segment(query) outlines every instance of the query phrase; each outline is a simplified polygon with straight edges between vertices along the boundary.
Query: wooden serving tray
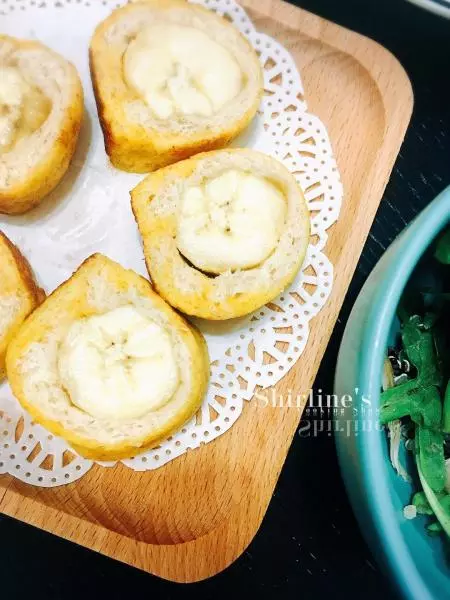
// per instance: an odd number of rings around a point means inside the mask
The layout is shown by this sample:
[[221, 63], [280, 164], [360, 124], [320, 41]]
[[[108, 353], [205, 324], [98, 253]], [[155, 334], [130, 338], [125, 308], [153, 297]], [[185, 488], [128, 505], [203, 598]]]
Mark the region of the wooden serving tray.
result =
[[[244, 408], [243, 414], [231, 430], [211, 443], [181, 457], [158, 470], [139, 473], [120, 465], [113, 468], [94, 467], [79, 481], [59, 488], [47, 489], [32, 487], [4, 475], [0, 482], [0, 511], [63, 537], [170, 580], [190, 582], [206, 578], [222, 570], [240, 555], [253, 538], [262, 520], [302, 412], [299, 408], [262, 408], [260, 403], [250, 401]], [[410, 82], [396, 59], [373, 41], [278, 0], [244, 0], [243, 5], [248, 9], [257, 29], [275, 37], [291, 51], [301, 72], [310, 111], [323, 121], [328, 130], [343, 182], [345, 193], [340, 220], [331, 228], [326, 252], [335, 268], [335, 282], [329, 303], [312, 322], [307, 349], [296, 365], [277, 387], [280, 393], [289, 389], [299, 393], [306, 393], [312, 384], [409, 122], [413, 101]]]

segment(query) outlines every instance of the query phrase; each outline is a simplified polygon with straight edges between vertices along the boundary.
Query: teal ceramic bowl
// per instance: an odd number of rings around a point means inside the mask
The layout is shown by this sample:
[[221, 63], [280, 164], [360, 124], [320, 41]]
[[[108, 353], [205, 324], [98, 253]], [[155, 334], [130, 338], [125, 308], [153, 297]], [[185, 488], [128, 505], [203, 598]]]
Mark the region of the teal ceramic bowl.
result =
[[403, 507], [410, 503], [413, 488], [396, 474], [391, 465], [386, 434], [379, 426], [377, 419], [383, 363], [392, 333], [396, 325], [396, 310], [403, 291], [416, 267], [439, 232], [450, 223], [450, 186], [440, 194], [402, 233], [387, 250], [367, 280], [355, 304], [348, 321], [339, 352], [335, 378], [335, 391], [343, 408], [335, 423], [335, 436], [339, 461], [347, 491], [364, 536], [385, 573], [391, 578], [401, 597], [417, 600], [441, 600], [450, 598], [450, 541], [430, 537], [426, 532], [424, 518], [406, 520], [403, 514]]

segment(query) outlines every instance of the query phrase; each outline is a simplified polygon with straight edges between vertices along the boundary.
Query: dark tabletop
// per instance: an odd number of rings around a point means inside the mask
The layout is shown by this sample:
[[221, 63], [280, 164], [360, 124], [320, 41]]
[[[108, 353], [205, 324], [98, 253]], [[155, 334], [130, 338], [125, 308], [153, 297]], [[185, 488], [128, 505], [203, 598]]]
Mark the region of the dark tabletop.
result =
[[[199, 598], [259, 597], [266, 598], [344, 598], [348, 600], [394, 598], [393, 594], [365, 544], [353, 516], [341, 481], [332, 438], [326, 430], [316, 436], [296, 435], [268, 511], [259, 532], [245, 554], [223, 573], [208, 581], [188, 586], [171, 584], [8, 518], [0, 517], [0, 597], [7, 599], [42, 598], [46, 600], [148, 598], [167, 599], [195, 595]], [[400, 59], [412, 81], [415, 98], [415, 106], [411, 124], [360, 260], [345, 302], [315, 383], [315, 388], [331, 394], [336, 355], [347, 317], [361, 286], [384, 250], [413, 217], [435, 197], [450, 181], [450, 22], [425, 12], [403, 0], [302, 0], [299, 4], [304, 8], [375, 39], [389, 49]]]

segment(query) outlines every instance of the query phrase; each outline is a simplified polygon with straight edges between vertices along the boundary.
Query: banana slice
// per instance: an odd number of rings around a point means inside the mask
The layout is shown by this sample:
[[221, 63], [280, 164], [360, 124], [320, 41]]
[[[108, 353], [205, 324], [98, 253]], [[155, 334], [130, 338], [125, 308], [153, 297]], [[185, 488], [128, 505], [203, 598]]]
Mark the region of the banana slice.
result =
[[156, 116], [161, 119], [167, 119], [175, 115], [211, 116], [238, 95], [243, 83], [241, 69], [231, 53], [204, 32], [194, 28], [174, 24], [151, 25], [142, 30], [129, 45], [124, 57], [124, 72], [126, 81], [136, 89]]
[[232, 169], [216, 177], [208, 180], [201, 186], [188, 187], [181, 199], [181, 207], [177, 234], [178, 248], [183, 255], [200, 270], [217, 274], [230, 270], [253, 268], [263, 262], [274, 250], [281, 236], [286, 216], [286, 201], [281, 191], [266, 179], [241, 171]]
[[153, 283], [163, 297], [173, 306], [188, 314], [210, 319], [226, 319], [247, 314], [274, 298], [291, 283], [303, 262], [308, 244], [310, 231], [309, 214], [304, 197], [294, 178], [280, 162], [261, 153], [250, 150], [230, 149], [206, 153], [161, 170], [148, 176], [131, 192], [133, 209], [143, 241], [147, 266]]
[[41, 202], [45, 196], [55, 188], [67, 170], [75, 150], [83, 114], [83, 91], [77, 71], [69, 62], [39, 42], [16, 39], [0, 34], [0, 213], [19, 214], [29, 211]]
[[147, 173], [202, 151], [223, 147], [246, 127], [255, 115], [263, 92], [263, 81], [261, 65], [253, 48], [234, 26], [214, 13], [198, 5], [181, 0], [147, 0], [143, 2], [133, 2], [116, 10], [97, 27], [91, 42], [91, 71], [100, 120], [104, 134], [106, 151], [113, 165], [126, 171]]
[[62, 342], [58, 357], [58, 369], [62, 383], [74, 404], [94, 417], [101, 418], [124, 419], [140, 418], [150, 411], [160, 409], [172, 397], [179, 383], [179, 378], [175, 353], [169, 334], [155, 322], [141, 314], [133, 306], [123, 306], [102, 315], [89, 317], [73, 323]]
[[5, 377], [5, 360], [7, 347], [15, 333], [26, 318], [38, 305], [44, 299], [44, 292], [36, 285], [29, 265], [15, 245], [0, 231], [0, 271], [1, 275], [0, 298], [0, 381]]
[[56, 435], [62, 436], [84, 457], [100, 460], [112, 460], [133, 456], [144, 449], [155, 445], [182, 426], [199, 408], [207, 385], [209, 369], [206, 345], [201, 335], [153, 292], [149, 282], [101, 255], [95, 255], [84, 263], [74, 275], [51, 295], [24, 323], [9, 346], [6, 361], [7, 374], [14, 394], [35, 419]]

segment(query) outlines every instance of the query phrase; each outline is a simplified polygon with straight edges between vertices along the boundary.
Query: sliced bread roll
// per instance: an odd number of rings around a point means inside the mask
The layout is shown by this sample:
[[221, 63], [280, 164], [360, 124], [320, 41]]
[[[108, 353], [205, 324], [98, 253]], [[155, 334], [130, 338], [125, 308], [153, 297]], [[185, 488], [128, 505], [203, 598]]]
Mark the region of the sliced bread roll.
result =
[[24, 213], [38, 204], [59, 182], [65, 173], [75, 150], [83, 113], [83, 91], [76, 69], [66, 60], [39, 42], [20, 40], [0, 34], [0, 212], [10, 214]]
[[228, 319], [248, 314], [274, 298], [291, 283], [304, 260], [309, 240], [310, 227], [309, 214], [303, 194], [295, 179], [281, 163], [259, 152], [243, 149], [230, 149], [205, 153], [148, 175], [131, 193], [133, 209], [142, 238], [147, 267], [153, 283], [160, 294], [173, 306], [187, 314], [214, 320]]
[[15, 245], [0, 231], [0, 361], [0, 382], [5, 376], [5, 358], [8, 345], [20, 326], [29, 314], [38, 306], [45, 296], [44, 292], [36, 284], [29, 264]]
[[126, 171], [147, 173], [202, 151], [223, 147], [247, 126], [256, 113], [262, 93], [262, 71], [255, 51], [235, 27], [224, 19], [202, 7], [182, 0], [149, 0], [130, 4], [115, 11], [96, 29], [90, 47], [91, 69], [99, 116], [105, 139], [105, 147], [113, 165]]
[[16, 397], [33, 418], [53, 433], [66, 439], [73, 448], [86, 458], [101, 460], [112, 460], [134, 456], [145, 449], [154, 446], [179, 428], [194, 415], [201, 403], [209, 377], [209, 363], [206, 344], [201, 334], [185, 321], [153, 291], [148, 281], [98, 253], [86, 260], [71, 278], [59, 287], [24, 323], [8, 348], [6, 364], [9, 382]]

